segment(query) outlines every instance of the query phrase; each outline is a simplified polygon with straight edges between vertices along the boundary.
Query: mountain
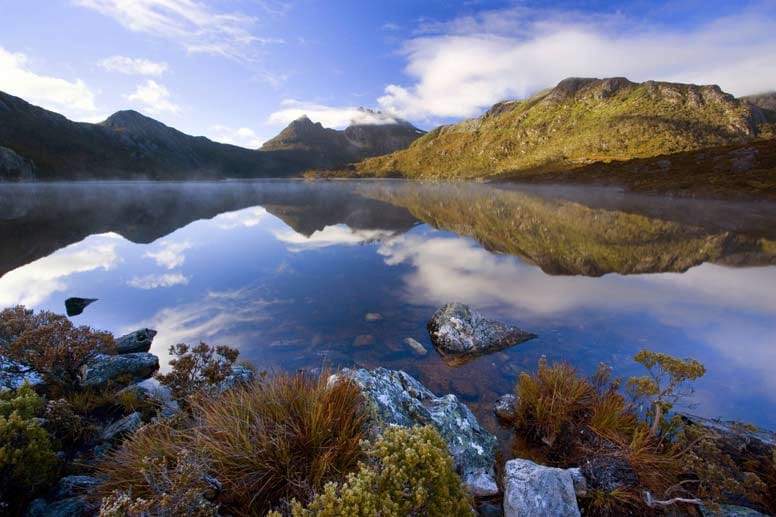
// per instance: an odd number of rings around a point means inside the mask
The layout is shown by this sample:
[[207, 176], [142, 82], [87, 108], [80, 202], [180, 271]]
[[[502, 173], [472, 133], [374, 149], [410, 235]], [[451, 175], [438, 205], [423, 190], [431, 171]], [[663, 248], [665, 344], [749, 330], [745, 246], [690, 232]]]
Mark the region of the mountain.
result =
[[718, 86], [705, 86], [651, 81], [635, 83], [623, 78], [595, 79], [571, 78], [524, 101], [507, 101], [496, 104], [482, 116], [456, 124], [437, 128], [417, 140], [407, 149], [387, 155], [365, 160], [355, 165], [356, 174], [400, 175], [422, 178], [469, 178], [489, 176], [510, 171], [515, 179], [525, 172], [533, 173], [570, 170], [593, 163], [644, 158], [710, 147], [748, 142], [773, 133], [763, 108], [723, 92]]
[[0, 92], [0, 179], [28, 179], [32, 177], [43, 180], [66, 179], [182, 179], [284, 177], [298, 175], [309, 167], [336, 167], [374, 155], [400, 149], [423, 133], [406, 122], [396, 121], [383, 125], [354, 125], [343, 131], [328, 129], [307, 120], [293, 123], [261, 150], [252, 150], [188, 135], [132, 110], [120, 111], [98, 124], [74, 122], [61, 115], [33, 105], [20, 98]]
[[381, 113], [361, 108], [360, 114], [365, 121], [354, 121], [344, 130], [327, 129], [319, 123], [312, 122], [306, 115], [293, 121], [274, 138], [264, 143], [260, 150], [267, 152], [276, 152], [297, 153], [306, 164], [306, 168], [322, 168], [335, 167], [403, 149], [426, 133], [406, 121], [385, 116]]
[[776, 91], [775, 91], [765, 93], [747, 96], [741, 98], [759, 107], [764, 111], [770, 122], [776, 122]]

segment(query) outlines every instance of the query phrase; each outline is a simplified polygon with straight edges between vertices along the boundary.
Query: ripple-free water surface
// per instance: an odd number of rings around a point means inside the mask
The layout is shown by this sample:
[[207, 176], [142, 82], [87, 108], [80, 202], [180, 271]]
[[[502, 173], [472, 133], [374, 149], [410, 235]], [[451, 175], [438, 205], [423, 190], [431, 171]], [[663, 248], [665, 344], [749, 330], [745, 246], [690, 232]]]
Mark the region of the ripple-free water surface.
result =
[[[0, 306], [21, 305], [64, 313], [63, 299], [72, 296], [100, 298], [73, 321], [120, 333], [146, 326], [159, 330], [153, 349], [166, 362], [166, 349], [174, 343], [202, 341], [233, 346], [260, 368], [293, 370], [324, 365], [403, 368], [438, 394], [453, 392], [460, 396], [491, 429], [496, 428], [491, 409], [496, 396], [511, 391], [520, 372], [534, 368], [540, 356], [571, 362], [584, 372], [592, 372], [601, 361], [612, 365], [616, 375], [628, 376], [641, 373], [631, 357], [642, 347], [701, 360], [708, 369], [692, 397], [695, 413], [776, 427], [776, 208], [773, 204], [686, 200], [626, 194], [613, 189], [501, 186], [390, 181], [335, 182], [261, 181], [205, 183], [91, 183], [0, 186]], [[538, 334], [540, 338], [450, 369], [436, 354], [424, 326], [439, 305], [460, 300], [487, 314]], [[403, 341], [412, 337], [426, 346], [429, 354], [420, 357]], [[380, 313], [381, 319], [366, 318], [367, 313]]]

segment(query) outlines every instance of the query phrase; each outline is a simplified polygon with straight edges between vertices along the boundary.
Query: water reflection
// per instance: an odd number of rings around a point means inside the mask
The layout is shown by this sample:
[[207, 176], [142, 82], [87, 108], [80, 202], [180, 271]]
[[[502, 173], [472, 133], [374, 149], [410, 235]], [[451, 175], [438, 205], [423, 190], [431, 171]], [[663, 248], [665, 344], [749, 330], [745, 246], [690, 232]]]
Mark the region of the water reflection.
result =
[[[709, 369], [695, 396], [700, 414], [741, 419], [776, 427], [776, 376], [769, 369], [776, 359], [776, 327], [775, 206], [764, 204], [714, 203], [710, 212], [702, 202], [667, 200], [598, 189], [568, 190], [390, 182], [243, 182], [206, 184], [92, 184], [0, 187], [0, 201], [9, 208], [0, 224], [0, 305], [20, 304], [62, 312], [62, 301], [69, 296], [100, 298], [75, 320], [119, 333], [147, 325], [159, 331], [153, 350], [163, 356], [171, 343], [205, 341], [233, 345], [262, 368], [316, 367], [324, 363], [403, 368], [439, 393], [457, 392], [492, 429], [491, 403], [499, 395], [511, 389], [520, 371], [534, 367], [540, 355], [567, 360], [590, 372], [601, 360], [613, 364], [620, 376], [638, 373], [631, 356], [642, 346], [702, 360]], [[414, 338], [433, 351], [424, 327], [437, 306], [457, 299], [484, 312], [539, 334], [538, 339], [451, 369], [434, 353], [418, 358], [404, 340]], [[378, 312], [383, 319], [365, 317]]]

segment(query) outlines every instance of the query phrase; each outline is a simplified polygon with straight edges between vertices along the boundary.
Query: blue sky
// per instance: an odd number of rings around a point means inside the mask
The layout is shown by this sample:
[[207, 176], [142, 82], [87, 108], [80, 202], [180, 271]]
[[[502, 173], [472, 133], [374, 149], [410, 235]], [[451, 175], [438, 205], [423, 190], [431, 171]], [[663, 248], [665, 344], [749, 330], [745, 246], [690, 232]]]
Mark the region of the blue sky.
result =
[[647, 2], [574, 1], [538, 2], [415, 0], [373, 1], [253, 0], [5, 0], [0, 21], [0, 89], [78, 120], [99, 121], [118, 109], [133, 108], [184, 131], [254, 148], [303, 112], [331, 127], [346, 126], [358, 106], [381, 109], [387, 114], [367, 123], [403, 116], [423, 128], [475, 116], [500, 99], [525, 97], [570, 76], [626, 76], [634, 80], [653, 79], [718, 84], [737, 96], [776, 89], [776, 1], [724, 1]]

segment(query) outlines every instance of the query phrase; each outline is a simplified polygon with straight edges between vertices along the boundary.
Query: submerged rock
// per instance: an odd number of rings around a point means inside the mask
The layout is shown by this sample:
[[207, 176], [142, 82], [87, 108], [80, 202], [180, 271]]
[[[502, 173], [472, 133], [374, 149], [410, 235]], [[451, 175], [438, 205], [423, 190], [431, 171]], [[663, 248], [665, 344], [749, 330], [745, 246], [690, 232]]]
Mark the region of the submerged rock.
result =
[[372, 370], [361, 369], [355, 370], [345, 369], [329, 378], [331, 383], [340, 378], [349, 378], [358, 384], [374, 411], [377, 432], [389, 425], [409, 426], [420, 425], [429, 425], [436, 429], [446, 442], [457, 470], [470, 493], [477, 496], [496, 495], [498, 491], [494, 470], [496, 438], [482, 428], [468, 407], [451, 394], [439, 398], [406, 372], [377, 368]]
[[574, 481], [570, 469], [562, 469], [543, 466], [524, 459], [515, 459], [507, 462], [505, 466], [504, 481], [504, 517], [543, 517], [547, 516], [562, 517], [576, 517], [580, 515], [575, 493]]
[[93, 303], [99, 299], [72, 297], [65, 300], [65, 304], [66, 312], [69, 317], [80, 315], [87, 306]]
[[514, 394], [505, 394], [498, 398], [496, 401], [494, 409], [496, 416], [501, 420], [505, 422], [512, 422], [515, 420], [517, 413], [517, 407], [518, 397]]
[[516, 327], [506, 325], [500, 322], [487, 319], [466, 305], [459, 303], [451, 303], [445, 305], [437, 311], [428, 323], [427, 328], [434, 346], [448, 365], [457, 366], [464, 364], [480, 356], [490, 353], [533, 339], [536, 335], [522, 330]]
[[159, 367], [159, 360], [156, 355], [139, 352], [120, 355], [113, 355], [97, 354], [80, 368], [81, 386], [95, 387], [104, 385], [111, 381], [128, 383], [149, 378]]
[[383, 319], [383, 315], [379, 313], [367, 313], [365, 316], [365, 320], [368, 321], [378, 321]]
[[405, 344], [409, 346], [417, 354], [423, 356], [427, 355], [427, 349], [418, 341], [413, 338], [409, 337], [403, 340]]
[[115, 339], [115, 347], [118, 354], [122, 354], [140, 352], [147, 352], [150, 350], [153, 340], [157, 333], [155, 330], [144, 328], [135, 331]]

